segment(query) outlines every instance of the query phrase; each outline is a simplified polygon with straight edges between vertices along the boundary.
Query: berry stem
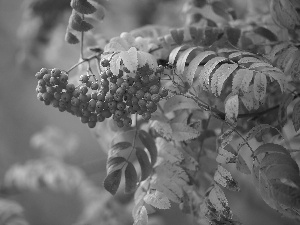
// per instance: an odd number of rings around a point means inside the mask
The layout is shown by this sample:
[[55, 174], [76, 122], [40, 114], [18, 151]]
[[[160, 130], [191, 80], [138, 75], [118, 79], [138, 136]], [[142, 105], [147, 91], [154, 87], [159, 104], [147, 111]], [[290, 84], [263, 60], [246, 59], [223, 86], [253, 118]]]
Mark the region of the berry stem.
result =
[[[84, 43], [83, 45], [84, 39], [84, 33], [82, 30], [81, 35], [80, 50], [80, 59], [83, 60], [84, 59], [83, 48]], [[84, 20], [84, 14], [82, 14], [82, 20]]]
[[72, 66], [72, 67], [67, 70], [66, 72], [69, 73], [74, 69], [81, 64], [85, 62], [88, 62], [92, 60], [93, 59], [98, 58], [98, 55], [93, 55], [89, 57], [84, 59], [80, 59], [82, 60], [80, 61]]

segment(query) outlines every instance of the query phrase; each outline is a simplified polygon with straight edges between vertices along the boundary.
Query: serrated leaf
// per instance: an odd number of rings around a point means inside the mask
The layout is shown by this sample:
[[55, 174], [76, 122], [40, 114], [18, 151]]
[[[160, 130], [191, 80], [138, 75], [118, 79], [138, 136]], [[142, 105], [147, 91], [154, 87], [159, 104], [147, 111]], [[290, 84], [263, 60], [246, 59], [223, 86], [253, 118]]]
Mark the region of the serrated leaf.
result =
[[272, 42], [274, 42], [278, 41], [278, 38], [277, 37], [273, 32], [266, 28], [262, 27], [258, 27], [254, 29], [253, 32], [267, 39]]
[[183, 154], [173, 145], [169, 142], [168, 142], [164, 139], [159, 137], [156, 139], [156, 143], [158, 152], [158, 156], [162, 157], [165, 160], [171, 163], [178, 164], [183, 161]]
[[300, 127], [300, 101], [298, 101], [294, 106], [292, 116], [292, 120], [294, 128], [296, 132], [299, 131]]
[[283, 154], [290, 155], [289, 151], [282, 146], [277, 144], [271, 143], [268, 143], [261, 145], [254, 151], [253, 156], [257, 156], [261, 154], [268, 153], [279, 153]]
[[245, 57], [241, 58], [238, 62], [238, 64], [242, 64], [253, 63], [258, 63], [263, 62], [259, 59], [254, 57]]
[[138, 65], [138, 62], [137, 51], [135, 47], [131, 47], [128, 51], [122, 51], [120, 54], [120, 58], [121, 58], [124, 65], [131, 73], [135, 73], [137, 69]]
[[136, 190], [137, 184], [138, 179], [136, 170], [132, 163], [128, 162], [127, 166], [125, 170], [125, 193], [132, 193]]
[[262, 73], [256, 73], [255, 77], [254, 78], [253, 91], [254, 89], [254, 96], [258, 101], [262, 102], [266, 94], [267, 81], [266, 76]]
[[222, 189], [217, 185], [215, 185], [211, 190], [208, 196], [209, 201], [217, 212], [217, 213], [225, 216], [232, 217], [232, 213], [229, 207], [227, 198], [226, 197]]
[[124, 39], [120, 37], [115, 37], [110, 40], [110, 41], [106, 46], [105, 44], [104, 51], [105, 52], [114, 52], [127, 51], [130, 47], [129, 43]]
[[298, 50], [294, 53], [293, 58], [291, 58], [287, 66], [286, 66], [284, 71], [288, 74], [290, 74], [292, 78], [293, 81], [298, 82], [300, 79], [299, 73], [300, 71], [300, 51]]
[[69, 31], [67, 31], [65, 35], [65, 41], [66, 41], [70, 44], [76, 44], [80, 42], [78, 38], [73, 33]]
[[248, 52], [244, 51], [237, 51], [233, 53], [231, 53], [228, 57], [229, 59], [233, 59], [237, 57], [244, 56], [244, 55], [255, 56], [255, 54], [253, 53]]
[[134, 218], [134, 224], [132, 225], [147, 225], [148, 223], [148, 216], [146, 208], [143, 204], [138, 210], [137, 208], [137, 213], [135, 214], [133, 220]]
[[223, 148], [227, 146], [232, 140], [234, 135], [234, 131], [231, 129], [230, 129], [226, 131], [218, 138], [221, 140], [221, 147]]
[[96, 8], [86, 0], [71, 0], [71, 4], [70, 4], [73, 9], [82, 14], [91, 14], [95, 12], [96, 12]]
[[123, 170], [119, 169], [112, 172], [107, 175], [104, 181], [104, 188], [113, 195], [116, 194], [117, 191], [119, 187], [121, 179], [122, 171]]
[[110, 69], [112, 73], [116, 76], [118, 75], [121, 67], [121, 62], [120, 53], [118, 53], [113, 56], [112, 57], [110, 61]]
[[155, 71], [155, 70], [158, 66], [156, 58], [151, 54], [147, 52], [139, 51], [137, 53], [138, 63], [138, 67], [142, 67], [147, 64], [148, 66], [149, 64], [149, 68]]
[[277, 164], [268, 167], [263, 171], [268, 179], [270, 180], [274, 179], [281, 180], [288, 180], [292, 182], [296, 185], [298, 185], [300, 184], [300, 180], [299, 171], [298, 172], [295, 168], [288, 165], [283, 164], [275, 165]]
[[168, 209], [172, 206], [171, 205], [168, 198], [167, 198], [165, 194], [159, 191], [156, 190], [152, 192], [147, 194], [144, 198], [144, 201], [148, 204], [154, 206], [155, 208], [162, 209]]
[[207, 26], [204, 30], [205, 37], [203, 41], [203, 45], [205, 46], [209, 46], [211, 45], [217, 41], [219, 37], [220, 33], [224, 32], [222, 31], [218, 28]]
[[217, 154], [216, 160], [218, 163], [223, 164], [232, 163], [236, 161], [236, 155], [235, 155], [231, 152], [230, 152], [225, 149], [221, 147], [219, 147], [218, 152], [218, 156]]
[[288, 118], [287, 113], [287, 109], [288, 105], [292, 102], [294, 98], [292, 94], [290, 93], [289, 93], [283, 97], [279, 105], [278, 114], [278, 119], [279, 125], [284, 126], [287, 122]]
[[81, 32], [86, 32], [92, 29], [94, 27], [91, 24], [82, 19], [82, 17], [77, 13], [73, 10], [69, 20], [69, 27], [74, 30]]
[[230, 64], [226, 63], [221, 65], [220, 66], [220, 67], [216, 69], [217, 70], [213, 73], [211, 81], [211, 92], [217, 96], [220, 96], [223, 88], [223, 85], [227, 79], [235, 70], [238, 66], [237, 64]]
[[242, 82], [245, 76], [249, 76], [249, 72], [250, 73], [254, 74], [252, 73], [254, 72], [247, 69], [240, 69], [238, 70], [237, 70], [233, 78], [232, 83], [232, 93], [234, 94], [238, 93], [241, 87]]
[[169, 123], [158, 121], [157, 120], [155, 121], [151, 124], [151, 128], [152, 128], [159, 134], [163, 137], [167, 139], [167, 140], [171, 140], [172, 136], [172, 129]]
[[197, 130], [191, 127], [184, 123], [172, 123], [170, 124], [172, 131], [172, 139], [178, 141], [184, 141], [196, 138], [197, 137], [200, 135], [200, 132]]
[[141, 181], [145, 180], [151, 173], [152, 169], [152, 167], [149, 160], [148, 156], [144, 150], [144, 149], [137, 147], [136, 150], [136, 155], [141, 168]]
[[239, 97], [241, 98], [240, 99], [244, 105], [247, 109], [249, 111], [251, 111], [254, 107], [254, 100], [255, 100], [253, 95], [253, 91], [250, 92], [242, 94], [244, 95]]
[[205, 90], [208, 91], [210, 86], [210, 76], [212, 72], [219, 63], [223, 61], [228, 60], [224, 57], [219, 57], [219, 56], [209, 60], [204, 66], [199, 75], [199, 79], [201, 87]]
[[290, 43], [286, 42], [282, 42], [284, 43], [281, 43], [277, 45], [274, 46], [268, 55], [266, 55], [266, 58], [270, 60], [272, 62], [274, 62], [276, 55], [279, 54], [287, 48], [289, 47]]
[[216, 172], [215, 171], [214, 179], [217, 183], [226, 188], [233, 191], [239, 191], [240, 189], [237, 182], [235, 181], [231, 175], [231, 173], [223, 167], [219, 165], [218, 164], [218, 168]]
[[246, 69], [246, 70], [241, 71], [244, 72], [244, 75], [242, 80], [240, 84], [240, 89], [241, 89], [243, 93], [245, 93], [249, 91], [249, 86], [252, 80], [254, 74], [253, 73], [254, 71]]
[[173, 65], [175, 62], [177, 56], [179, 52], [182, 48], [185, 48], [189, 46], [185, 45], [182, 45], [180, 46], [179, 46], [173, 49], [169, 55], [169, 63]]
[[143, 144], [147, 149], [150, 155], [151, 159], [151, 163], [152, 167], [156, 162], [157, 158], [157, 150], [155, 142], [153, 138], [147, 132], [143, 130], [139, 130], [139, 132], [138, 134], [140, 139]]
[[126, 161], [126, 159], [122, 157], [108, 157], [106, 165], [107, 174], [108, 174], [116, 170], [121, 169], [124, 165], [124, 164]]
[[167, 113], [178, 110], [183, 109], [198, 109], [199, 107], [195, 101], [191, 99], [181, 95], [175, 95], [168, 99], [164, 105], [164, 107], [163, 108], [165, 113]]
[[170, 32], [172, 37], [176, 44], [181, 45], [184, 39], [184, 33], [183, 29], [171, 29]]
[[276, 61], [276, 67], [280, 68], [280, 69], [284, 70], [286, 66], [289, 62], [291, 58], [293, 58], [294, 55], [297, 54], [298, 48], [294, 46], [290, 46], [290, 47], [284, 50], [285, 51], [281, 53], [278, 57]]
[[216, 53], [212, 51], [206, 51], [204, 52], [198, 53], [196, 57], [192, 59], [190, 63], [189, 64], [186, 75], [186, 79], [189, 84], [191, 85], [193, 82], [193, 78], [194, 80], [195, 73], [200, 63], [207, 57]]
[[185, 64], [188, 57], [190, 53], [194, 50], [198, 48], [199, 47], [192, 47], [190, 48], [189, 48], [182, 52], [179, 57], [176, 64], [176, 69], [178, 74], [183, 74], [185, 68]]
[[238, 154], [236, 161], [236, 169], [242, 173], [247, 174], [251, 174], [251, 170], [249, 168], [247, 164], [241, 155], [242, 154]]
[[232, 95], [234, 96], [230, 96], [225, 103], [225, 110], [226, 118], [225, 116], [226, 121], [233, 125], [236, 124], [237, 120], [238, 113], [239, 109], [239, 100], [238, 95]]

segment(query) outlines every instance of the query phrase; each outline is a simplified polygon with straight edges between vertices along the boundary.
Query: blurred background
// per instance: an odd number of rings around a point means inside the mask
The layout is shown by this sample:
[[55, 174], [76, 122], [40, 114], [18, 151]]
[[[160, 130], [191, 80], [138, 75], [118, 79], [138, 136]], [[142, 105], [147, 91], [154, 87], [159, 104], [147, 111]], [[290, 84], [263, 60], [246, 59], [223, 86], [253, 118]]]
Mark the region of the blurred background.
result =
[[[69, 45], [64, 42], [65, 31], [70, 13], [69, 0], [48, 0], [49, 5], [41, 10], [41, 15], [28, 11], [28, 3], [34, 1], [14, 0], [0, 0], [0, 72], [1, 76], [0, 89], [0, 174], [2, 180], [6, 171], [14, 164], [23, 164], [30, 160], [42, 158], [44, 154], [33, 147], [32, 137], [48, 128], [57, 129], [65, 135], [70, 137], [76, 146], [74, 152], [66, 156], [64, 160], [68, 164], [78, 166], [99, 190], [103, 190], [102, 183], [106, 174], [105, 167], [106, 158], [105, 149], [101, 149], [97, 140], [86, 125], [81, 123], [78, 118], [66, 113], [62, 113], [52, 107], [46, 106], [36, 99], [35, 89], [37, 82], [33, 75], [43, 67], [68, 69], [79, 60], [79, 45]], [[96, 27], [95, 33], [99, 37], [110, 38], [119, 34], [147, 24], [159, 24], [178, 28], [184, 24], [184, 20], [179, 15], [184, 1], [134, 0], [112, 0], [108, 2], [102, 1], [107, 7], [107, 15], [104, 21]], [[76, 193], [66, 193], [44, 190], [40, 191], [27, 191], [10, 195], [9, 199], [19, 202], [24, 209], [24, 216], [30, 225], [48, 225], [52, 224], [61, 225], [69, 225], [75, 222], [83, 207]], [[245, 225], [283, 225], [294, 224], [290, 220], [282, 218], [259, 198], [252, 183], [248, 182], [249, 177], [238, 174], [238, 179], [241, 183], [241, 193], [226, 192], [233, 210]], [[153, 220], [152, 224], [187, 224], [191, 219], [179, 211], [176, 205], [170, 210], [162, 211], [157, 214], [159, 219]], [[247, 6], [246, 0], [238, 1], [239, 13], [243, 12]], [[126, 201], [126, 197], [119, 196], [119, 201]], [[88, 37], [91, 44], [95, 42], [92, 37]], [[46, 2], [46, 0], [41, 0], [33, 2]], [[122, 207], [115, 210], [126, 210]]]

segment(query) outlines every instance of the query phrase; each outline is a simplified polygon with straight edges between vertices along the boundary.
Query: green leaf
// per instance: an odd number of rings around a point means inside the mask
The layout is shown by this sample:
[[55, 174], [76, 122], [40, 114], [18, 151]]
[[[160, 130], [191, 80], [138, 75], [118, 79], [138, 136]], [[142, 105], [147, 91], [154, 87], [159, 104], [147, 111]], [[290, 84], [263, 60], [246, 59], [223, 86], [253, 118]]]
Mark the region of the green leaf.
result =
[[181, 45], [184, 39], [184, 30], [182, 29], [171, 29], [170, 32], [172, 37], [176, 44]]
[[234, 135], [234, 130], [230, 129], [226, 131], [218, 138], [221, 140], [221, 147], [223, 148], [227, 146], [232, 140]]
[[237, 70], [232, 82], [232, 91], [234, 94], [238, 93], [240, 89], [245, 93], [248, 91], [248, 88], [251, 81], [253, 77], [253, 71], [248, 69], [241, 69]]
[[[202, 28], [197, 28], [193, 26], [190, 26], [189, 29], [190, 35], [193, 41], [193, 44], [198, 46], [202, 45], [204, 37], [204, 32]], [[199, 16], [201, 20], [202, 16], [199, 12], [198, 14], [193, 14], [195, 15], [199, 15]]]
[[131, 73], [135, 73], [137, 69], [138, 65], [138, 62], [137, 51], [135, 47], [131, 47], [128, 51], [122, 51], [120, 54], [120, 58], [121, 58], [124, 65]]
[[145, 180], [151, 173], [152, 169], [152, 167], [149, 160], [148, 156], [145, 151], [141, 148], [137, 147], [136, 150], [136, 155], [141, 168], [141, 181]]
[[229, 14], [227, 10], [229, 9], [228, 5], [221, 1], [216, 1], [211, 4], [213, 12], [219, 16], [223, 18], [228, 21], [230, 21], [232, 19], [230, 14]]
[[218, 168], [216, 172], [215, 171], [214, 179], [217, 183], [226, 188], [233, 191], [240, 191], [240, 189], [237, 182], [235, 181], [231, 175], [231, 173], [223, 167], [219, 165], [218, 164]]
[[253, 88], [254, 92], [254, 96], [258, 101], [262, 102], [266, 94], [267, 81], [266, 76], [262, 73], [256, 73], [255, 77], [254, 78], [254, 83]]
[[196, 71], [197, 70], [200, 63], [207, 57], [216, 53], [212, 51], [206, 51], [204, 52], [198, 53], [196, 57], [193, 58], [189, 64], [186, 75], [187, 82], [191, 85], [192, 85], [193, 81]]
[[148, 194], [144, 197], [144, 201], [148, 204], [151, 205], [156, 208], [161, 209], [168, 209], [172, 206], [171, 205], [168, 198], [167, 198], [165, 194], [159, 191], [155, 190], [150, 193], [146, 193]]
[[284, 95], [280, 103], [278, 111], [278, 121], [281, 126], [284, 126], [287, 122], [288, 118], [287, 113], [287, 108], [289, 104], [293, 101], [294, 97], [291, 93], [287, 93], [289, 94]]
[[158, 151], [158, 155], [161, 157], [165, 160], [171, 163], [178, 164], [184, 159], [183, 154], [178, 150], [176, 146], [172, 145], [171, 143], [166, 141], [165, 139], [159, 137], [156, 139], [156, 143]]
[[269, 54], [266, 55], [266, 58], [272, 62], [274, 62], [277, 55], [283, 52], [284, 50], [290, 46], [290, 43], [286, 42], [282, 42], [284, 43], [281, 43], [277, 45], [275, 45], [272, 49]]
[[128, 162], [127, 166], [125, 170], [125, 193], [132, 193], [136, 190], [137, 184], [138, 179], [136, 170], [132, 163]]
[[246, 55], [247, 57], [247, 55], [250, 56], [257, 56], [253, 53], [252, 53], [244, 51], [237, 51], [233, 53], [231, 53], [228, 57], [229, 59], [233, 59], [239, 57], [244, 56]]
[[138, 134], [140, 139], [143, 144], [147, 149], [150, 155], [151, 159], [151, 163], [152, 167], [156, 162], [157, 158], [157, 148], [154, 140], [151, 135], [150, 135], [145, 131], [140, 129]]
[[258, 63], [262, 62], [261, 60], [255, 57], [245, 57], [241, 58], [238, 62], [238, 64], [243, 64], [254, 63]]
[[223, 191], [218, 185], [214, 185], [214, 186], [211, 190], [208, 196], [208, 198], [213, 207], [217, 212], [217, 213], [222, 215], [226, 217], [232, 217], [232, 213], [229, 207], [228, 201]]
[[112, 155], [120, 151], [128, 149], [128, 148], [133, 146], [132, 145], [130, 142], [122, 141], [123, 142], [119, 142], [115, 144], [111, 147], [109, 151], [113, 153]]
[[182, 45], [180, 46], [179, 46], [173, 49], [169, 55], [169, 63], [173, 65], [175, 62], [177, 56], [179, 52], [182, 48], [185, 48], [189, 46], [185, 45]]
[[118, 169], [121, 169], [124, 165], [124, 164], [126, 161], [126, 159], [122, 157], [108, 157], [108, 159], [106, 165], [107, 174], [108, 174]]
[[203, 69], [201, 71], [199, 77], [200, 84], [204, 90], [208, 91], [210, 86], [210, 76], [212, 72], [219, 63], [223, 61], [228, 60], [224, 57], [214, 57], [205, 64]]
[[110, 62], [110, 69], [112, 73], [116, 76], [118, 76], [119, 72], [121, 68], [121, 60], [122, 60], [120, 56], [120, 53], [116, 53], [118, 54], [114, 54], [111, 59]]
[[278, 38], [277, 37], [273, 32], [266, 28], [262, 27], [258, 27], [254, 29], [253, 32], [267, 39], [272, 42], [274, 42], [278, 41]]
[[300, 178], [299, 173], [295, 168], [290, 166], [291, 165], [280, 164], [278, 165], [274, 164], [274, 165], [267, 167], [264, 171], [264, 172], [269, 180], [275, 179], [280, 180], [286, 180], [290, 181], [299, 186], [300, 182]]
[[291, 167], [298, 171], [299, 174], [299, 168], [297, 164], [291, 157], [291, 156], [285, 154], [277, 153], [269, 153], [271, 154], [267, 154], [261, 161], [260, 165], [260, 169], [263, 170], [269, 167], [269, 166], [278, 165], [286, 165]]
[[226, 118], [225, 116], [226, 121], [233, 125], [236, 124], [237, 120], [238, 113], [239, 109], [239, 100], [238, 95], [233, 95], [228, 98], [225, 103], [225, 110]]
[[78, 38], [73, 33], [69, 31], [67, 31], [65, 35], [65, 41], [66, 41], [70, 44], [76, 44], [80, 42]]
[[168, 99], [167, 99], [166, 103], [165, 103], [163, 108], [165, 113], [167, 113], [178, 110], [185, 109], [198, 109], [199, 107], [195, 101], [191, 99], [181, 95], [175, 95]]
[[212, 27], [207, 26], [209, 27], [206, 27], [204, 31], [205, 37], [203, 41], [203, 45], [208, 46], [212, 45], [214, 43], [218, 40], [219, 36], [222, 31], [218, 28]]
[[275, 71], [273, 72], [264, 72], [264, 74], [268, 75], [270, 78], [276, 80], [280, 86], [281, 92], [285, 92], [287, 85], [288, 81], [287, 83], [287, 78], [284, 73], [275, 72]]
[[86, 32], [92, 29], [94, 27], [91, 24], [82, 19], [82, 17], [77, 13], [73, 10], [69, 20], [69, 27], [74, 30], [81, 32]]
[[213, 74], [212, 76], [211, 83], [211, 92], [217, 96], [217, 97], [221, 95], [221, 92], [223, 88], [223, 85], [229, 76], [235, 71], [238, 66], [237, 64], [230, 64], [226, 63], [221, 65], [220, 65]]
[[241, 155], [242, 154], [238, 154], [236, 161], [236, 169], [242, 173], [247, 174], [251, 174], [251, 170], [249, 168], [247, 164]]
[[95, 12], [96, 12], [97, 9], [91, 4], [86, 0], [71, 0], [71, 7], [78, 12], [82, 14], [91, 14]]
[[172, 131], [172, 139], [178, 141], [185, 141], [196, 138], [197, 137], [200, 135], [200, 132], [197, 130], [184, 123], [172, 123], [170, 124]]
[[287, 149], [280, 145], [272, 143], [268, 143], [261, 145], [254, 151], [253, 156], [257, 156], [261, 154], [268, 153], [279, 153], [283, 154], [290, 155], [289, 151]]
[[294, 106], [292, 116], [292, 120], [294, 128], [296, 132], [299, 131], [300, 127], [300, 101], [298, 101]]
[[116, 194], [117, 191], [119, 187], [121, 179], [122, 171], [123, 170], [119, 169], [112, 172], [107, 175], [104, 181], [104, 188], [113, 195]]
[[226, 27], [225, 29], [225, 33], [229, 42], [233, 45], [236, 46], [238, 45], [239, 40], [241, 36], [241, 29], [237, 28], [230, 27]]
[[185, 68], [185, 64], [188, 57], [190, 53], [194, 50], [198, 49], [198, 47], [192, 47], [190, 48], [189, 48], [182, 52], [179, 57], [177, 61], [176, 66], [177, 73], [181, 75], [182, 74], [183, 74]]
[[144, 205], [142, 205], [137, 209], [137, 213], [136, 213], [133, 218], [134, 220], [134, 224], [132, 225], [147, 225], [148, 223], [148, 216], [146, 208]]
[[236, 158], [236, 155], [232, 153], [221, 147], [219, 147], [218, 152], [218, 156], [217, 154], [216, 160], [218, 163], [223, 164], [231, 163], [235, 162]]

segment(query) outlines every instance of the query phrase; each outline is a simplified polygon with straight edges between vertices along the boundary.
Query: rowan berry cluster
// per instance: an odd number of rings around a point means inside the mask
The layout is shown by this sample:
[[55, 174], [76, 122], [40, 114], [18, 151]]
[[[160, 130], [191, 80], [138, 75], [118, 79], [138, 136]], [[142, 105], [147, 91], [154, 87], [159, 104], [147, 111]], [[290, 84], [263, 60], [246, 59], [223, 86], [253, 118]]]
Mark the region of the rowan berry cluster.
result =
[[35, 76], [38, 80], [38, 84], [36, 89], [37, 93], [37, 98], [45, 103], [45, 105], [51, 105], [62, 112], [66, 111], [80, 118], [82, 123], [87, 123], [90, 128], [95, 127], [97, 122], [102, 122], [107, 118], [112, 117], [119, 127], [130, 127], [132, 122], [131, 114], [140, 114], [145, 121], [151, 119], [151, 114], [157, 110], [157, 104], [160, 100], [168, 95], [168, 91], [160, 85], [160, 77], [163, 72], [164, 68], [159, 65], [155, 72], [146, 65], [138, 69], [135, 74], [130, 74], [126, 67], [119, 71], [118, 76], [114, 75], [109, 68], [109, 62], [103, 60], [101, 64], [107, 68], [100, 73], [100, 82], [92, 75], [85, 74], [80, 76], [81, 84], [77, 86], [68, 82], [68, 73], [56, 68], [50, 70], [43, 67]]

